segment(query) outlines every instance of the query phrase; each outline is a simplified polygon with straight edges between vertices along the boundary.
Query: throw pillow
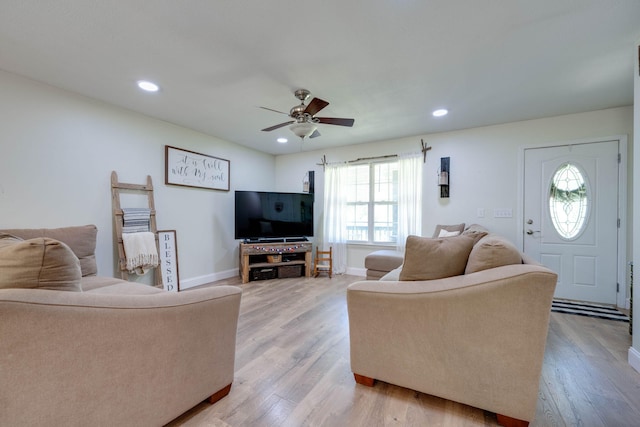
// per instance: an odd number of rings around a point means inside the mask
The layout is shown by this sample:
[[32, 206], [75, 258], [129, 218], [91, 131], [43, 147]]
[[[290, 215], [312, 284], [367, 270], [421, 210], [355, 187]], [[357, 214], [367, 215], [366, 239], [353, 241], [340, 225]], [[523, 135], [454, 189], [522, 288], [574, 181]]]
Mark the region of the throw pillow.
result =
[[50, 238], [37, 238], [25, 240], [3, 233], [0, 237], [0, 289], [7, 288], [31, 288], [76, 291], [81, 291], [80, 282], [81, 278], [80, 261], [66, 244]]
[[452, 237], [457, 236], [461, 233], [458, 231], [448, 231], [444, 229], [441, 229], [438, 236], [436, 236], [440, 238], [445, 237]]
[[477, 224], [471, 224], [464, 230], [462, 234], [466, 234], [480, 232], [488, 233], [488, 229], [485, 227], [481, 225]]
[[467, 274], [488, 269], [506, 265], [518, 264], [522, 264], [522, 257], [520, 251], [506, 239], [500, 236], [490, 234], [479, 240], [474, 246], [470, 253], [465, 272]]
[[95, 255], [97, 228], [95, 225], [86, 225], [82, 226], [75, 226], [56, 228], [24, 229], [14, 229], [0, 230], [0, 233], [4, 232], [16, 236], [25, 240], [41, 237], [46, 237], [60, 241], [66, 244], [74, 253], [80, 261], [81, 270], [83, 276], [95, 276], [97, 273], [97, 267]]
[[436, 239], [416, 236], [409, 236], [406, 241], [404, 262], [399, 277], [400, 281], [425, 280], [430, 280], [460, 275], [464, 273], [468, 257], [474, 242], [473, 238], [461, 235], [453, 237]]
[[476, 224], [472, 224], [465, 229], [462, 234], [470, 236], [474, 238], [475, 242], [478, 242], [480, 239], [488, 234], [488, 229], [480, 225]]
[[458, 234], [462, 233], [464, 230], [465, 225], [466, 224], [463, 223], [459, 224], [451, 225], [447, 225], [437, 224], [436, 228], [432, 237], [435, 238], [442, 237], [441, 235], [440, 237], [441, 230], [444, 230], [448, 232], [458, 232]]

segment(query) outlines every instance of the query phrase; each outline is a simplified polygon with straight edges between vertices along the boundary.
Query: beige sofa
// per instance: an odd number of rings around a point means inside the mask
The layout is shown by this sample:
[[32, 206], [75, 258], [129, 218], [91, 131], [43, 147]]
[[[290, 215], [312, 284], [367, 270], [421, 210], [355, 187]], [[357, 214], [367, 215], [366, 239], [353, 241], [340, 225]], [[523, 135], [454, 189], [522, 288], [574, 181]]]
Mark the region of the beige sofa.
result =
[[[10, 236], [0, 240], [0, 425], [13, 426], [61, 425], [70, 426], [161, 426], [204, 400], [217, 401], [229, 392], [234, 374], [235, 345], [241, 290], [231, 286], [220, 286], [173, 293], [149, 286], [96, 275], [95, 254], [96, 226], [85, 226], [46, 230], [0, 230], [11, 235], [23, 238], [27, 242], [17, 242]], [[20, 253], [15, 258], [26, 264], [39, 257], [44, 260], [38, 268], [22, 269], [11, 256], [12, 251]]]
[[[478, 233], [443, 239], [412, 238], [419, 242], [411, 245], [408, 238], [403, 265], [378, 281], [362, 281], [351, 284], [347, 290], [351, 351], [351, 368], [358, 383], [371, 386], [379, 380], [498, 413], [498, 421], [504, 425], [527, 425], [535, 415], [552, 299], [557, 278], [555, 273], [525, 258], [506, 239], [490, 234]], [[456, 246], [461, 241], [462, 251], [441, 246]], [[420, 274], [426, 275], [426, 279], [420, 281]]]

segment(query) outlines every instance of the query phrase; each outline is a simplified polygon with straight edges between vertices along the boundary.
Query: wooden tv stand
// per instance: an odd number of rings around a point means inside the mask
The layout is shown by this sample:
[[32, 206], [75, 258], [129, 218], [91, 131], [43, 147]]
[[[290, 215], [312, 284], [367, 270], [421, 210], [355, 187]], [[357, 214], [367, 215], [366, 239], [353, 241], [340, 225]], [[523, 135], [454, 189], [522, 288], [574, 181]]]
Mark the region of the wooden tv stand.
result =
[[[305, 277], [311, 277], [312, 259], [312, 243], [307, 241], [301, 242], [280, 242], [274, 243], [268, 242], [244, 243], [240, 243], [239, 253], [240, 259], [240, 273], [243, 284], [250, 281], [250, 273], [252, 269], [263, 269], [274, 268], [278, 269], [298, 265], [302, 266]], [[281, 260], [278, 262], [268, 262], [268, 256], [276, 256], [281, 255]]]

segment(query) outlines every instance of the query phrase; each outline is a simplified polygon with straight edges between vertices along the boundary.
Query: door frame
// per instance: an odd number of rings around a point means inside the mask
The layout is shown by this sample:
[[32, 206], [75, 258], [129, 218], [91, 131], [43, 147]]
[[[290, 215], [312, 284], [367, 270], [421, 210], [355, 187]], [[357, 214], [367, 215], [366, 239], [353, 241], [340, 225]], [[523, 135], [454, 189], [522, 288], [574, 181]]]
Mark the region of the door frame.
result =
[[532, 144], [521, 146], [518, 152], [518, 181], [516, 234], [518, 247], [524, 251], [524, 235], [525, 231], [524, 208], [524, 165], [525, 149], [546, 148], [612, 141], [618, 141], [620, 158], [618, 172], [618, 215], [620, 223], [617, 239], [617, 276], [618, 290], [616, 298], [616, 306], [630, 309], [627, 274], [627, 267], [630, 261], [627, 245], [628, 224], [627, 220], [628, 208], [627, 202], [628, 194], [628, 144], [628, 135], [615, 135], [610, 137], [587, 138], [577, 140]]

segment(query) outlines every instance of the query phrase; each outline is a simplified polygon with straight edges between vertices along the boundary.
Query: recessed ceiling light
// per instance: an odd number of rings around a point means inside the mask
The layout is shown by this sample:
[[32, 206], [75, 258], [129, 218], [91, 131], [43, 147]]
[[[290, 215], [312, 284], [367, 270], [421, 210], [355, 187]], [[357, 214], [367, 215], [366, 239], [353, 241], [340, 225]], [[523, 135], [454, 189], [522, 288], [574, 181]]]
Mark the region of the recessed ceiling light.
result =
[[279, 137], [281, 138], [277, 138], [277, 142], [280, 143], [287, 143], [288, 141], [288, 139], [283, 137]]
[[139, 80], [137, 83], [138, 87], [143, 90], [150, 92], [156, 92], [159, 90], [159, 86], [156, 84], [152, 82], [143, 80]]
[[444, 116], [448, 114], [448, 110], [444, 109], [438, 109], [434, 111], [433, 111], [432, 115], [435, 117], [440, 117]]

